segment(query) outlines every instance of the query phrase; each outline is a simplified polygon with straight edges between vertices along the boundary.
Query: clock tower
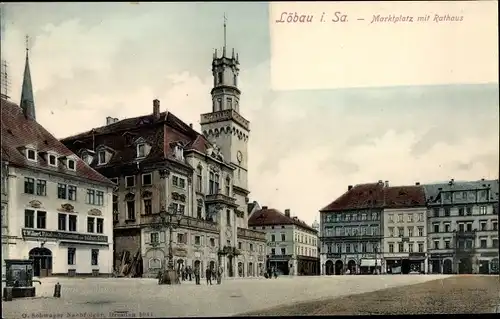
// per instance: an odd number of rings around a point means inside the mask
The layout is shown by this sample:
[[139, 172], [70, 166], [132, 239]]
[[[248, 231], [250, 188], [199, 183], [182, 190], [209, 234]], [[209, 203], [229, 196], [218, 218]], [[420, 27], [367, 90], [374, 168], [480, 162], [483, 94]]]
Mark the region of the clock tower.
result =
[[213, 86], [211, 91], [212, 101], [212, 112], [201, 115], [201, 130], [210, 142], [215, 143], [220, 149], [225, 161], [234, 167], [234, 173], [232, 179], [232, 192], [237, 201], [238, 206], [238, 210], [245, 212], [245, 224], [247, 220], [246, 198], [249, 193], [248, 188], [248, 155], [249, 121], [244, 118], [240, 113], [240, 100], [241, 92], [238, 87], [239, 65], [239, 56], [233, 48], [229, 55], [226, 48], [226, 24], [224, 20], [224, 45], [221, 53], [216, 49], [213, 54], [212, 64]]

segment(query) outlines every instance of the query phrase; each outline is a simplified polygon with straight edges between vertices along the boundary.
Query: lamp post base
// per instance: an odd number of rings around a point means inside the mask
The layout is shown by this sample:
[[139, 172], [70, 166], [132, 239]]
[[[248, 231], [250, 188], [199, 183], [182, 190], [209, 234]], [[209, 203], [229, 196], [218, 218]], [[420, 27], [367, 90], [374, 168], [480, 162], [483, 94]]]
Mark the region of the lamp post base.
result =
[[173, 269], [166, 269], [161, 275], [159, 279], [159, 284], [162, 285], [175, 285], [180, 284], [179, 275], [178, 277], [177, 271], [176, 271]]

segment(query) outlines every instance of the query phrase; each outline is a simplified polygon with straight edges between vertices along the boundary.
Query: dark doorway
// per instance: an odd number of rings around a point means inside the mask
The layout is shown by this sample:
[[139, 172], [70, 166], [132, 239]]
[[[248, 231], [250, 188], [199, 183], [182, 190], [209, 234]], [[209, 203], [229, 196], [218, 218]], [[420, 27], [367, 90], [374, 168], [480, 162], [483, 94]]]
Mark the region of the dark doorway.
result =
[[347, 264], [347, 267], [351, 275], [352, 274], [356, 274], [356, 262], [353, 260], [349, 260]]
[[479, 273], [482, 274], [489, 274], [490, 265], [489, 261], [485, 260], [480, 260], [479, 263]]
[[440, 265], [440, 261], [438, 260], [432, 260], [431, 263], [432, 267], [432, 271], [431, 271], [433, 274], [437, 274], [441, 272]]
[[459, 274], [472, 274], [472, 262], [470, 258], [461, 258], [459, 264]]
[[44, 247], [37, 247], [30, 250], [29, 255], [29, 259], [33, 259], [33, 275], [37, 277], [46, 277], [52, 275], [52, 254], [50, 250]]
[[230, 277], [234, 277], [233, 268], [233, 259], [232, 257], [228, 257], [227, 265], [228, 271], [228, 276]]
[[330, 260], [328, 260], [325, 265], [325, 274], [328, 275], [333, 275], [334, 273], [334, 265], [332, 261]]
[[344, 266], [342, 261], [338, 260], [337, 262], [336, 260], [335, 267], [335, 275], [340, 275], [344, 272], [343, 271]]
[[449, 259], [445, 259], [443, 263], [443, 274], [452, 274], [452, 261]]
[[411, 263], [410, 262], [408, 259], [403, 259], [401, 265], [401, 273], [404, 274], [409, 274], [410, 270]]

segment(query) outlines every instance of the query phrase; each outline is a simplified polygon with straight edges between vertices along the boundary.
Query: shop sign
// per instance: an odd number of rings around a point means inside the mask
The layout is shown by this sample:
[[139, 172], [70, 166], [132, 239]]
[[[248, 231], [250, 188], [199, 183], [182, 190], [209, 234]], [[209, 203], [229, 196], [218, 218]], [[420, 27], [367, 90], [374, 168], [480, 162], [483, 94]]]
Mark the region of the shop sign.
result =
[[499, 255], [499, 253], [497, 252], [484, 252], [483, 254], [482, 252], [480, 256], [483, 257], [498, 257]]
[[412, 258], [412, 257], [415, 258], [421, 257], [421, 258], [425, 257], [425, 253], [421, 252], [417, 252], [415, 253], [409, 253], [409, 257]]
[[22, 229], [22, 237], [36, 237], [49, 239], [68, 240], [73, 240], [91, 242], [107, 242], [109, 237], [102, 235], [96, 235], [76, 233], [71, 233], [54, 231], [50, 231], [31, 229]]
[[435, 259], [446, 258], [453, 257], [453, 254], [451, 253], [443, 253], [439, 254], [440, 253], [436, 254], [430, 254], [430, 258]]
[[341, 257], [341, 254], [335, 253], [327, 253], [327, 258], [338, 259], [342, 258]]

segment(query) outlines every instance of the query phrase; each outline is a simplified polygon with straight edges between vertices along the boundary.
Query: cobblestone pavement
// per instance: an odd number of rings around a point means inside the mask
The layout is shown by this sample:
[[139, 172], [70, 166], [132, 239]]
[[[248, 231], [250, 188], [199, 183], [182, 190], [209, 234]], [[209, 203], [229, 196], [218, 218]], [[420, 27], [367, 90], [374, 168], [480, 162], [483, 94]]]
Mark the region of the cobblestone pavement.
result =
[[[202, 280], [202, 285], [197, 286], [192, 282], [185, 282], [178, 286], [158, 285], [155, 279], [97, 278], [76, 279], [70, 278], [44, 278], [41, 285], [36, 284], [36, 298], [18, 299], [8, 302], [2, 302], [3, 318], [86, 318], [133, 317], [220, 316], [229, 316], [286, 304], [362, 293], [387, 288], [404, 286], [449, 277], [445, 275], [381, 275], [379, 276], [332, 276], [310, 277], [278, 277], [278, 279], [236, 279], [224, 280], [221, 285], [208, 286]], [[62, 285], [62, 297], [58, 299], [52, 297], [56, 281]]]

